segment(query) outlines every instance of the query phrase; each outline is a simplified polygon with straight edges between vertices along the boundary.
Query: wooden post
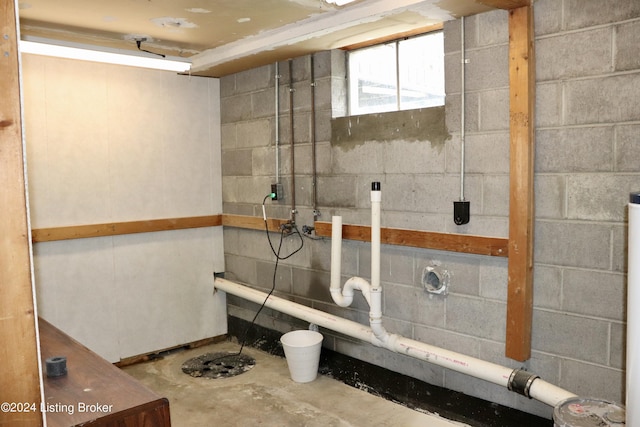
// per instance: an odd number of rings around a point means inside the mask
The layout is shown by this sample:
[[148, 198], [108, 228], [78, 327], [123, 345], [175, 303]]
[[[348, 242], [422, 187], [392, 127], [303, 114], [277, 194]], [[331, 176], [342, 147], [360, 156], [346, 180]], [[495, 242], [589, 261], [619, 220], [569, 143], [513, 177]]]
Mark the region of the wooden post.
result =
[[8, 403], [15, 412], [0, 409], [0, 426], [14, 426], [29, 427], [42, 426], [42, 415], [40, 411], [40, 381], [35, 314], [31, 275], [30, 245], [24, 175], [19, 70], [17, 42], [17, 25], [16, 4], [15, 0], [0, 0], [0, 81], [0, 168], [0, 360], [2, 364], [0, 375], [0, 403]]
[[519, 361], [529, 360], [531, 353], [531, 330], [533, 307], [534, 171], [534, 146], [535, 72], [533, 16], [533, 10], [531, 6], [509, 10], [509, 65], [510, 87], [510, 207], [509, 230], [508, 294], [507, 299], [506, 356]]

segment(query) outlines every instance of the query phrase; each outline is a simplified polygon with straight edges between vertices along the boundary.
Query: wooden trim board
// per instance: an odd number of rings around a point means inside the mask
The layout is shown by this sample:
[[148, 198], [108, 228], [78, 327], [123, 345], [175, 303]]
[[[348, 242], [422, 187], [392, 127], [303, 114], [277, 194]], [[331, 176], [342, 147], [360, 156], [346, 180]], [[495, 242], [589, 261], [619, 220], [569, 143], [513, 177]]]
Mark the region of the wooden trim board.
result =
[[[262, 217], [228, 214], [223, 214], [222, 223], [223, 226], [259, 230], [265, 230], [265, 221]], [[285, 219], [267, 218], [267, 226], [270, 231], [276, 232], [280, 231], [282, 225], [289, 223], [289, 220]]]
[[35, 242], [44, 242], [75, 239], [97, 237], [102, 237], [118, 235], [162, 231], [194, 228], [218, 226], [222, 225], [222, 215], [210, 215], [204, 216], [179, 218], [159, 219], [86, 225], [59, 227], [36, 229], [32, 230], [32, 240]]
[[2, 211], [0, 218], [0, 316], [0, 359], [2, 363], [0, 374], [0, 388], [3, 402], [33, 405], [34, 411], [0, 411], [0, 426], [38, 427], [42, 425], [43, 419], [40, 411], [41, 393], [41, 383], [38, 359], [38, 344], [31, 270], [31, 259], [23, 158], [24, 151], [22, 129], [19, 59], [17, 45], [17, 18], [14, 0], [0, 0], [0, 81], [0, 93], [2, 97], [0, 104], [0, 204]]
[[[119, 235], [152, 232], [216, 226], [225, 226], [259, 230], [265, 230], [264, 219], [260, 217], [226, 214], [206, 216], [160, 219], [108, 223], [32, 229], [32, 242], [44, 242]], [[282, 225], [288, 223], [289, 220], [268, 218], [267, 223], [270, 231], [280, 231]]]
[[[381, 243], [404, 246], [481, 255], [504, 257], [508, 256], [508, 240], [503, 238], [488, 237], [462, 234], [433, 232], [383, 227], [381, 231]], [[348, 225], [343, 225], [343, 238], [352, 240], [371, 241], [371, 230], [370, 226]], [[318, 236], [331, 237], [332, 224], [328, 222], [315, 222], [315, 231]]]
[[181, 345], [174, 346], [135, 356], [128, 357], [114, 363], [115, 366], [121, 368], [154, 360], [160, 358], [165, 354], [184, 349], [192, 349], [222, 342], [228, 339], [227, 334], [206, 338]]
[[[215, 226], [223, 226], [257, 230], [265, 230], [265, 221], [262, 217], [227, 214], [210, 216], [139, 221], [36, 229], [32, 230], [34, 242], [42, 242], [138, 233]], [[450, 233], [443, 233], [394, 228], [382, 228], [381, 233], [382, 243], [396, 245], [483, 255], [504, 257], [508, 256], [508, 239]], [[353, 240], [370, 241], [371, 231], [369, 226], [343, 225], [343, 238]], [[331, 237], [331, 222], [315, 222], [316, 234], [321, 237]], [[268, 231], [278, 232], [284, 224], [289, 223], [288, 219], [267, 218]]]

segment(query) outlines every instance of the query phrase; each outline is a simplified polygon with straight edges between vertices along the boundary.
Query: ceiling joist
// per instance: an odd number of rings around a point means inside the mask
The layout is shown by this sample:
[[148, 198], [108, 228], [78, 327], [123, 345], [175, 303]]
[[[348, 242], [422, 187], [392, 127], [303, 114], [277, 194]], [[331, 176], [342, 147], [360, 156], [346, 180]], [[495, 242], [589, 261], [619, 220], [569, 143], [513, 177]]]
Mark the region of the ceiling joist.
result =
[[500, 9], [504, 9], [509, 10], [531, 5], [531, 0], [476, 0], [480, 3], [493, 8]]

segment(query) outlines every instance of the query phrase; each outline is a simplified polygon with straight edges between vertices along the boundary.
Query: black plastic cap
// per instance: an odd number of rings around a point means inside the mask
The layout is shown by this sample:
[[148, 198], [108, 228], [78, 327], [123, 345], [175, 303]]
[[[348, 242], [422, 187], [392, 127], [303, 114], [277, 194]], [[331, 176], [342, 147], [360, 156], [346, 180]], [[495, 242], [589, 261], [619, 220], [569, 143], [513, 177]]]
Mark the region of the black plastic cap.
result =
[[380, 191], [381, 189], [381, 187], [380, 182], [372, 182], [372, 191]]
[[630, 193], [630, 203], [635, 204], [640, 204], [640, 192], [633, 192], [635, 193]]

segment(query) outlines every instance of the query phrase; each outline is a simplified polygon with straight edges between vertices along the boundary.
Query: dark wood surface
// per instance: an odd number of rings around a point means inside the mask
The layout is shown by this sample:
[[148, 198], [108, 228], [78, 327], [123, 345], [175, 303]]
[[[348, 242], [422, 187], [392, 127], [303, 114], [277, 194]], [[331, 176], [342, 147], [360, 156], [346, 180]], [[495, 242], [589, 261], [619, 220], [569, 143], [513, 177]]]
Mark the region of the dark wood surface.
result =
[[[44, 373], [44, 397], [43, 407], [47, 413], [47, 422], [50, 427], [92, 426], [116, 427], [170, 427], [169, 402], [144, 386], [134, 378], [99, 356], [41, 318], [39, 322], [42, 362]], [[65, 376], [50, 378], [46, 376], [46, 358], [64, 356], [67, 360], [67, 372]]]

